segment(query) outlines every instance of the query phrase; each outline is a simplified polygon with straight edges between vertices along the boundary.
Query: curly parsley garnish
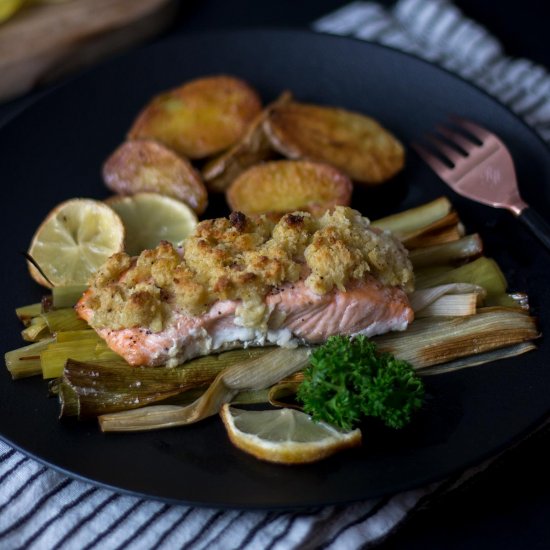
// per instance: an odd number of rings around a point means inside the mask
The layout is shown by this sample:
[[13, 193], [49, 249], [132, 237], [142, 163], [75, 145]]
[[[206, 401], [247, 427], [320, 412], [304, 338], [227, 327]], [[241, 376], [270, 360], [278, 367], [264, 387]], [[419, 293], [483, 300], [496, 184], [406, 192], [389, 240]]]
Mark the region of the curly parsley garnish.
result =
[[415, 373], [412, 366], [408, 362], [394, 358], [391, 354], [377, 352], [376, 345], [363, 336], [352, 338], [344, 336], [332, 336], [310, 355], [310, 364], [304, 372], [305, 378], [298, 390], [297, 397], [303, 404], [304, 409], [314, 420], [327, 422], [345, 430], [351, 430], [365, 417], [377, 417], [390, 427], [398, 429], [409, 423], [413, 412], [422, 406], [424, 394], [423, 382]]

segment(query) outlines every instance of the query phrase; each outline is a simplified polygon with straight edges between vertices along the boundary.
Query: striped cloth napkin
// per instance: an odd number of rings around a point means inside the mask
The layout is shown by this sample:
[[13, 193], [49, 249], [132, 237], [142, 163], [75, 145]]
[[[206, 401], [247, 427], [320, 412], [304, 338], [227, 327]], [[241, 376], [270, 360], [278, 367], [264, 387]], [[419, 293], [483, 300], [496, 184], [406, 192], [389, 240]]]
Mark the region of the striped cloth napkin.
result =
[[[0, 440], [0, 548], [15, 549], [122, 549], [180, 548], [205, 549], [259, 548], [264, 549], [350, 549], [375, 545], [386, 537], [416, 508], [461, 484], [484, 469], [488, 462], [451, 479], [389, 497], [342, 506], [329, 506], [300, 512], [219, 510], [175, 505], [121, 494], [67, 477], [31, 459]], [[473, 81], [510, 106], [550, 142], [550, 76], [543, 68], [523, 59], [506, 59], [498, 41], [477, 24], [469, 20], [452, 4], [444, 0], [400, 0], [390, 12], [373, 2], [354, 2], [314, 23], [313, 28], [318, 31], [352, 36], [375, 41], [416, 54], [444, 66]]]

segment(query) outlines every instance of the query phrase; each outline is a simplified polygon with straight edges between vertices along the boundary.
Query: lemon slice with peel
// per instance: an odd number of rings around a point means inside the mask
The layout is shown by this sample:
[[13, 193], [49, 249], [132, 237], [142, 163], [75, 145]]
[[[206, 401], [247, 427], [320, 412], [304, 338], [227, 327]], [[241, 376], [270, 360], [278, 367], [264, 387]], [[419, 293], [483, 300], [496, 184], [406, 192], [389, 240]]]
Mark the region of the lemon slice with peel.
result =
[[184, 203], [173, 198], [155, 193], [144, 193], [124, 197], [120, 196], [113, 197], [107, 200], [107, 204], [115, 210], [122, 220], [126, 230], [126, 252], [130, 255], [134, 256], [146, 249], [154, 248], [162, 241], [168, 241], [177, 246], [193, 231], [198, 222], [197, 216], [191, 208]]
[[238, 409], [225, 404], [220, 413], [231, 442], [240, 449], [251, 454], [260, 459], [275, 463], [294, 464], [308, 463], [320, 460], [342, 450], [360, 445], [361, 441], [361, 433], [359, 429], [348, 432], [343, 432], [325, 423], [313, 421], [310, 416], [300, 411], [288, 408], [258, 411]]
[[106, 260], [112, 254], [123, 250], [124, 238], [124, 227], [120, 218], [111, 208], [102, 202], [90, 199], [77, 198], [66, 201], [55, 207], [46, 217], [34, 235], [28, 253], [44, 273], [45, 278], [36, 267], [29, 262], [29, 268], [32, 278], [41, 285], [49, 287], [56, 286], [85, 285], [89, 279]]
[[0, 3], [0, 23], [8, 19], [23, 6], [25, 0], [2, 0]]

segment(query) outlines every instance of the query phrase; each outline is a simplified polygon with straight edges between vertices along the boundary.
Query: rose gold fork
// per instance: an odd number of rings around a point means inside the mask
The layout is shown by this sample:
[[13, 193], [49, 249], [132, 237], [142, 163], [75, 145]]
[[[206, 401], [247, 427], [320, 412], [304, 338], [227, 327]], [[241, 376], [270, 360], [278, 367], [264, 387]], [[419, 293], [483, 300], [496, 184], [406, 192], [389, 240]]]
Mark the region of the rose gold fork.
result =
[[[425, 147], [416, 143], [411, 145], [434, 171], [456, 192], [465, 197], [493, 207], [508, 209], [532, 231], [550, 251], [550, 225], [521, 198], [518, 188], [513, 160], [506, 146], [497, 136], [470, 121], [454, 116], [451, 120], [452, 125], [466, 132], [457, 131], [447, 126], [439, 125], [428, 139], [436, 151], [449, 162], [449, 166]], [[478, 139], [479, 144], [466, 134]]]

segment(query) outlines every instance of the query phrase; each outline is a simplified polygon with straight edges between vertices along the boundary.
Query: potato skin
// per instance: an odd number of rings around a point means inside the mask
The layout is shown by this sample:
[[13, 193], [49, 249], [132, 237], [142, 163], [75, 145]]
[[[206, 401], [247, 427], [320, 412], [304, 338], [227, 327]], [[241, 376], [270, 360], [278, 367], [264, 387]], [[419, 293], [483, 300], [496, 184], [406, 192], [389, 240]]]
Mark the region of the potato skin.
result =
[[199, 174], [188, 161], [161, 144], [150, 140], [131, 140], [123, 143], [115, 150], [103, 165], [103, 178], [106, 186], [117, 194], [124, 195], [133, 195], [140, 192], [153, 192], [172, 197], [184, 202], [200, 215], [205, 209], [207, 205], [207, 192]]
[[331, 207], [338, 205], [346, 206], [350, 204], [352, 191], [352, 183], [346, 175], [330, 165], [308, 161], [279, 160], [256, 165], [243, 172], [230, 186], [226, 194], [227, 201], [232, 210], [239, 211], [247, 215], [269, 214], [275, 216], [294, 211], [306, 211], [318, 216]]
[[276, 154], [273, 150], [263, 131], [262, 125], [263, 121], [262, 114], [260, 118], [255, 120], [246, 135], [228, 151], [208, 162], [204, 167], [202, 171], [202, 175], [208, 190], [215, 193], [223, 193], [230, 185], [233, 180], [249, 167], [261, 162], [272, 158]]
[[223, 193], [237, 176], [255, 164], [271, 159], [277, 155], [273, 148], [264, 131], [263, 125], [272, 110], [278, 105], [282, 105], [291, 101], [292, 95], [289, 91], [285, 91], [272, 103], [267, 106], [251, 123], [243, 137], [231, 148], [207, 163], [202, 170], [202, 176], [209, 191], [216, 193]]
[[401, 170], [404, 164], [404, 148], [396, 138], [373, 119], [361, 114], [338, 108], [291, 102], [274, 108], [264, 124], [264, 129], [273, 147], [286, 157], [294, 159], [309, 159], [330, 164], [340, 169], [356, 182], [368, 185], [374, 185], [384, 182]]
[[196, 79], [154, 97], [138, 116], [129, 132], [128, 137], [132, 139], [140, 139], [147, 138], [157, 140], [190, 159], [198, 159], [219, 153], [231, 146], [243, 135], [251, 121], [261, 112], [261, 102], [257, 92], [242, 80], [234, 77], [221, 75]]

